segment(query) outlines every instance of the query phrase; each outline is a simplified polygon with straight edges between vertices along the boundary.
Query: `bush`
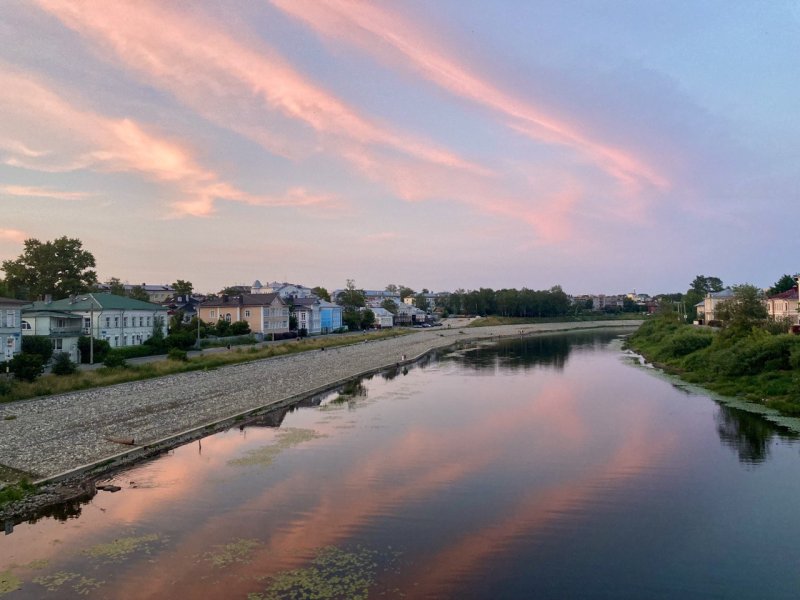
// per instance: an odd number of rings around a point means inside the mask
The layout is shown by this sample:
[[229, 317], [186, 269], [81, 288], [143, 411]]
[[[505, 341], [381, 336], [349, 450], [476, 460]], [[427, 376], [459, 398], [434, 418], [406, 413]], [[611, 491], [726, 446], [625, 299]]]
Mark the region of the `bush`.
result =
[[61, 352], [56, 354], [51, 370], [53, 374], [61, 376], [75, 373], [77, 370], [77, 365], [72, 361], [67, 353]]
[[196, 342], [196, 332], [176, 332], [168, 335], [165, 339], [165, 344], [168, 348], [187, 349], [193, 347]]
[[129, 346], [114, 348], [112, 352], [121, 356], [125, 359], [128, 359], [140, 357], [151, 356], [157, 353], [157, 349], [144, 343], [140, 345]]
[[[95, 362], [102, 362], [105, 358], [110, 350], [110, 344], [105, 340], [94, 338], [93, 340], [94, 352], [94, 358]], [[78, 341], [78, 346], [80, 353], [82, 363], [87, 364], [90, 362], [90, 342], [92, 342], [91, 338], [87, 336], [81, 336]]]
[[249, 324], [245, 321], [236, 321], [231, 324], [229, 332], [229, 335], [244, 335], [250, 333], [251, 331]]
[[10, 362], [11, 371], [13, 372], [16, 379], [24, 381], [33, 382], [41, 375], [44, 369], [44, 362], [41, 356], [37, 354], [28, 354], [22, 353], [15, 356]]
[[710, 346], [713, 340], [713, 334], [709, 331], [700, 330], [692, 328], [685, 328], [680, 330], [666, 342], [662, 352], [665, 358], [677, 358], [685, 356], [703, 348]]
[[53, 348], [51, 340], [45, 336], [23, 336], [22, 341], [22, 352], [26, 354], [33, 354], [41, 356], [43, 364], [47, 364], [53, 355]]
[[168, 351], [167, 356], [169, 360], [182, 361], [188, 361], [188, 356], [186, 351], [177, 348], [173, 348]]
[[109, 368], [124, 367], [126, 366], [125, 358], [122, 354], [115, 350], [111, 350], [106, 356], [103, 362], [104, 366]]

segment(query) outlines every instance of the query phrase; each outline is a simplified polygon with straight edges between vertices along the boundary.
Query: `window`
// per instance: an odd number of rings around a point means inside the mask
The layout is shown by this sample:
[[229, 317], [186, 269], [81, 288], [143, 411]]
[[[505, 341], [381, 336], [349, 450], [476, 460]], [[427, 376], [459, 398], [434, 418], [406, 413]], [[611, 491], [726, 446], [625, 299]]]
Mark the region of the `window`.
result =
[[110, 317], [105, 317], [105, 325], [106, 327], [110, 327]]
[[120, 317], [116, 316], [114, 318], [114, 327], [117, 328], [119, 327], [119, 318]]
[[[139, 325], [140, 327], [144, 326], [144, 318], [145, 317], [141, 316], [139, 318]], [[149, 322], [149, 317], [148, 320]]]
[[24, 330], [31, 330], [32, 328], [29, 322], [25, 320], [22, 320], [21, 323], [21, 329]]
[[148, 327], [151, 326], [151, 317], [148, 316], [146, 320], [147, 325]]
[[250, 310], [245, 310], [244, 312], [244, 316], [246, 317], [250, 317]]
[[63, 340], [61, 339], [52, 339], [51, 341], [53, 350], [56, 351], [62, 351], [63, 349]]
[[89, 330], [91, 327], [91, 319], [88, 317], [84, 317], [83, 322], [84, 329]]
[[128, 326], [128, 317], [124, 317], [123, 320], [123, 326], [126, 327]]
[[216, 318], [216, 310], [212, 309], [211, 309], [209, 313], [209, 317], [212, 318]]
[[228, 312], [225, 316], [225, 320], [228, 322], [231, 322], [231, 314], [229, 313]]
[[119, 345], [119, 336], [114, 336], [113, 341], [113, 345], [114, 347], [118, 347]]
[[6, 322], [5, 327], [16, 327], [16, 312], [13, 310], [6, 310]]
[[126, 335], [127, 336], [123, 336], [123, 346], [127, 346], [128, 344], [128, 336]]

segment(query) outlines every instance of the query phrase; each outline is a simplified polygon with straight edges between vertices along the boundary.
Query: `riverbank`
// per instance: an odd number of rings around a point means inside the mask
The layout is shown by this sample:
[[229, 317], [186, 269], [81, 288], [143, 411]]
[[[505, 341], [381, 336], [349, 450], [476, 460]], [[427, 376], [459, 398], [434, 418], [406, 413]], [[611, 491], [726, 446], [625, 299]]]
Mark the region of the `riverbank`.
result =
[[460, 328], [434, 328], [399, 337], [255, 361], [204, 371], [194, 371], [100, 388], [9, 403], [0, 405], [0, 464], [41, 483], [56, 480], [93, 477], [126, 461], [134, 461], [233, 424], [252, 412], [277, 407], [332, 388], [348, 379], [413, 360], [431, 351], [463, 341], [604, 327], [636, 327], [639, 321], [564, 323], [470, 329]]

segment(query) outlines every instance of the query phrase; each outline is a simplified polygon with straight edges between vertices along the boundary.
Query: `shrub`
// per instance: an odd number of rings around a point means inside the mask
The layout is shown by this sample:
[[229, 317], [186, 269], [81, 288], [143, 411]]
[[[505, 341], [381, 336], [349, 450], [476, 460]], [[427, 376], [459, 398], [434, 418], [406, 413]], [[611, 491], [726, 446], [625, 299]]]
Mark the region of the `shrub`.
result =
[[165, 339], [165, 344], [167, 348], [187, 349], [193, 347], [196, 342], [196, 332], [186, 331], [184, 332], [177, 332], [169, 334]]
[[41, 356], [37, 354], [30, 354], [20, 353], [13, 358], [10, 362], [11, 369], [16, 379], [24, 381], [33, 382], [41, 375], [44, 369], [44, 362]]
[[663, 348], [663, 353], [669, 358], [676, 358], [685, 356], [711, 345], [713, 338], [711, 332], [690, 328], [686, 328], [678, 331], [675, 335], [668, 339]]
[[187, 361], [188, 359], [187, 351], [176, 348], [173, 348], [168, 351], [167, 356], [169, 360], [182, 361]]
[[229, 332], [229, 335], [244, 335], [250, 333], [251, 331], [249, 324], [245, 321], [236, 321], [231, 324]]
[[114, 348], [112, 352], [121, 356], [126, 359], [149, 356], [157, 353], [157, 349], [152, 346], [144, 344], [138, 345]]
[[[94, 357], [95, 362], [102, 362], [110, 350], [110, 344], [105, 340], [95, 338], [93, 339]], [[81, 336], [78, 341], [78, 346], [80, 353], [82, 363], [87, 364], [90, 362], [90, 342], [92, 342], [91, 338], [87, 336]]]
[[25, 354], [32, 354], [41, 356], [43, 364], [47, 364], [53, 355], [53, 348], [51, 340], [45, 336], [23, 336], [22, 341], [22, 352]]
[[72, 361], [67, 353], [61, 352], [56, 354], [51, 370], [53, 374], [61, 376], [75, 373], [77, 370], [77, 365]]
[[111, 368], [121, 367], [125, 367], [126, 365], [125, 357], [120, 353], [115, 350], [108, 352], [108, 353], [103, 361], [104, 366]]

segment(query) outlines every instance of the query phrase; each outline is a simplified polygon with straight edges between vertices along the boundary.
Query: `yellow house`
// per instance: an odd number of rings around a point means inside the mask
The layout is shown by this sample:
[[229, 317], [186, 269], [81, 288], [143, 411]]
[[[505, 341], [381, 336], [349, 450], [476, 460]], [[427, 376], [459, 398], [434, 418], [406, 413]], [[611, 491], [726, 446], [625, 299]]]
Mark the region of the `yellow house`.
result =
[[289, 331], [289, 307], [283, 301], [277, 293], [269, 294], [242, 294], [238, 296], [230, 296], [224, 295], [218, 298], [210, 299], [198, 305], [198, 315], [203, 322], [214, 324], [221, 320], [231, 322], [246, 321], [249, 325], [252, 332], [266, 335], [270, 334], [285, 333]]

